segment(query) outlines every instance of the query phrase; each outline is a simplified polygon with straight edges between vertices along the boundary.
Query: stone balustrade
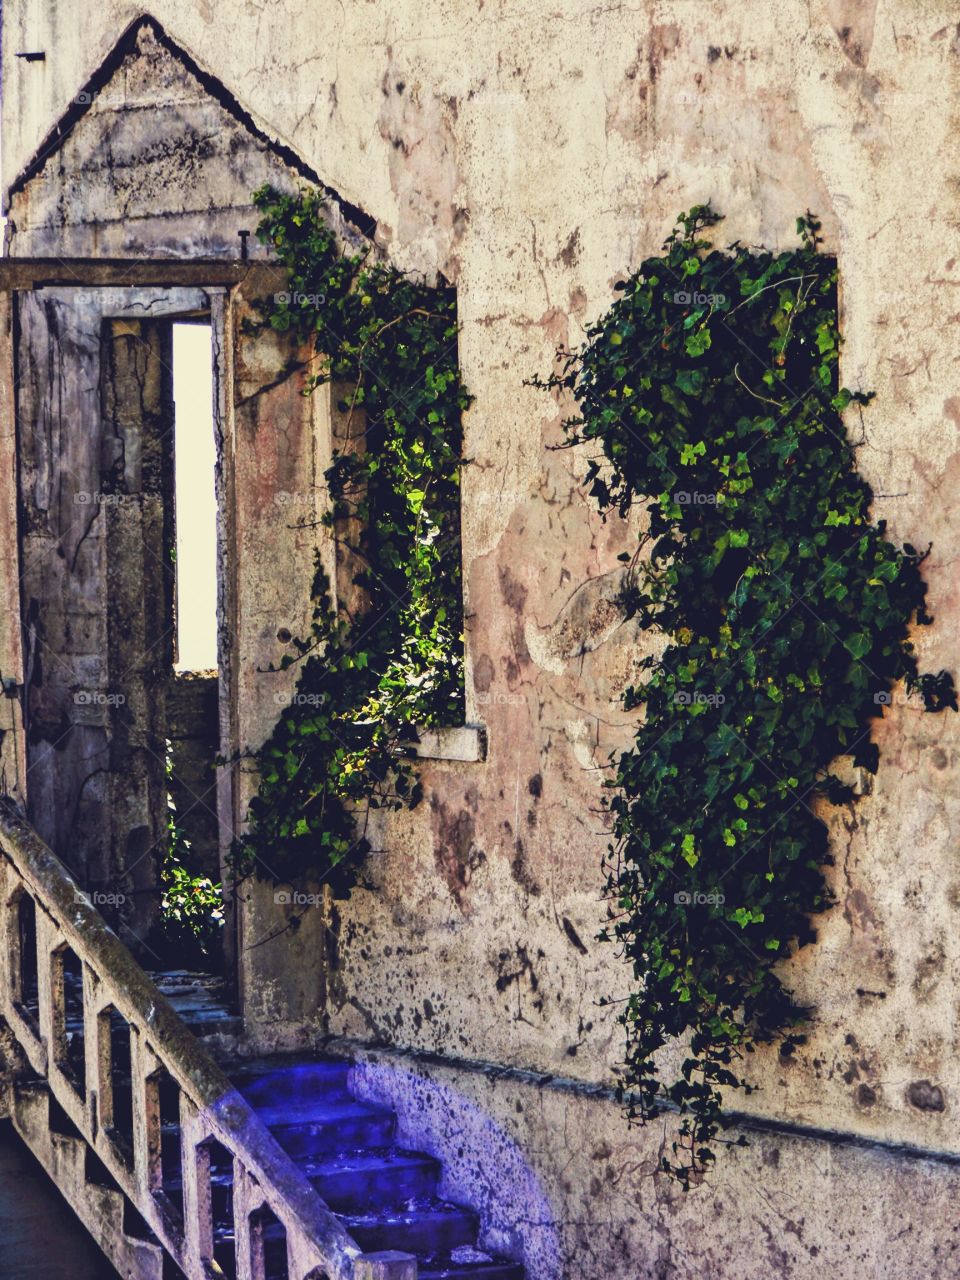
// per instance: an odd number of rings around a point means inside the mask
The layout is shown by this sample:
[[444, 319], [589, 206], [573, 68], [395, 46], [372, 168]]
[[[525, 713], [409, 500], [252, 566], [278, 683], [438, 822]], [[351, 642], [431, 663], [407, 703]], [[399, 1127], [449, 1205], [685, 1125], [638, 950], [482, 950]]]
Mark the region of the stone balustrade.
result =
[[[417, 1260], [403, 1253], [364, 1254], [309, 1183], [92, 905], [67, 869], [22, 818], [6, 805], [0, 812], [0, 1009], [34, 1072], [43, 1077], [57, 1103], [189, 1280], [210, 1280], [223, 1274], [214, 1260], [211, 1152], [226, 1151], [233, 1160], [232, 1206], [237, 1280], [265, 1280], [263, 1222], [270, 1214], [286, 1231], [289, 1280], [416, 1280]], [[164, 1129], [160, 1086], [178, 1094], [182, 1205], [164, 1192]], [[129, 1094], [117, 1087], [117, 1026], [129, 1041]]]

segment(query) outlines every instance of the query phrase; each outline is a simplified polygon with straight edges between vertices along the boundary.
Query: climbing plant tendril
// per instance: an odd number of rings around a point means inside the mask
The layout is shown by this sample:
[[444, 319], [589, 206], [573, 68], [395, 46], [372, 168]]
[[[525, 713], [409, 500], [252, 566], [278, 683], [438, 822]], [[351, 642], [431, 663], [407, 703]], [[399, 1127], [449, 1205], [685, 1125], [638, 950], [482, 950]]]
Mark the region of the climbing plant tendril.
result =
[[[720, 218], [703, 205], [682, 216], [659, 257], [646, 260], [619, 288], [617, 301], [543, 385], [572, 394], [580, 406], [567, 440], [590, 447], [589, 490], [604, 512], [646, 507], [646, 528], [625, 572], [624, 608], [644, 627], [657, 627], [667, 640], [662, 652], [639, 661], [647, 677], [625, 692], [626, 707], [643, 709], [634, 745], [616, 760], [608, 786], [613, 838], [605, 862], [612, 923], [602, 937], [620, 944], [637, 986], [620, 1008], [626, 1039], [625, 1103], [630, 1120], [645, 1120], [670, 1103], [681, 1113], [677, 1137], [661, 1165], [687, 1188], [715, 1158], [710, 1144], [724, 1126], [723, 1091], [744, 1087], [743, 1059], [759, 1042], [800, 1042], [806, 1014], [784, 987], [778, 963], [815, 939], [811, 918], [832, 904], [822, 869], [831, 861], [820, 803], [847, 804], [853, 794], [831, 770], [841, 755], [875, 773], [879, 761], [870, 730], [899, 680], [931, 712], [958, 705], [949, 674], [920, 674], [907, 629], [928, 622], [918, 551], [892, 544], [870, 517], [871, 490], [859, 473], [841, 414], [871, 398], [838, 386], [837, 265], [818, 250], [817, 223], [809, 216], [798, 220], [799, 248], [772, 256], [736, 245], [720, 253], [699, 235]], [[674, 1079], [659, 1051], [677, 1038], [683, 1046]]]
[[370, 808], [413, 806], [421, 796], [412, 760], [417, 727], [457, 724], [463, 719], [463, 662], [459, 492], [463, 412], [471, 401], [459, 377], [456, 293], [410, 279], [389, 266], [342, 253], [325, 220], [323, 195], [308, 191], [291, 196], [263, 187], [253, 197], [261, 218], [257, 234], [287, 269], [289, 286], [262, 307], [262, 323], [315, 347], [317, 363], [305, 392], [328, 383], [340, 392], [339, 411], [363, 427], [350, 435], [355, 445], [336, 454], [325, 478], [330, 500], [326, 522], [342, 540], [344, 527], [358, 530], [352, 538], [356, 608], [335, 610], [319, 552], [313, 586], [314, 616], [308, 637], [293, 639], [295, 655], [285, 655], [278, 667], [300, 666], [295, 696], [257, 756], [261, 783], [249, 810], [249, 831], [234, 851], [239, 871], [268, 867], [275, 876], [293, 880], [308, 873], [329, 883], [337, 895], [350, 892], [369, 847], [363, 817]]

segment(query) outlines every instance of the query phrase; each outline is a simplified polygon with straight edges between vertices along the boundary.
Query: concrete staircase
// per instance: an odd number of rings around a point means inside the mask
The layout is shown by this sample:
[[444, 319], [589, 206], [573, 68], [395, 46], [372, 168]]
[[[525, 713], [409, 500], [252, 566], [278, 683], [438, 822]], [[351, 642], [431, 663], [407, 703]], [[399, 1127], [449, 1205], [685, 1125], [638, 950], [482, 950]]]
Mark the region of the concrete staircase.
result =
[[0, 804], [0, 1014], [25, 1064], [15, 1075], [8, 1098], [12, 1123], [124, 1280], [482, 1280], [522, 1280], [523, 1268], [478, 1248], [479, 1223], [474, 1212], [439, 1195], [442, 1171], [431, 1156], [398, 1145], [396, 1113], [353, 1096], [350, 1062], [307, 1057], [248, 1059], [239, 1053], [242, 1024], [215, 978], [182, 972], [147, 975], [93, 907], [67, 870], [17, 813]]
[[[417, 1257], [419, 1280], [523, 1280], [523, 1268], [478, 1248], [478, 1221], [474, 1213], [437, 1195], [441, 1166], [432, 1156], [400, 1147], [396, 1142], [397, 1118], [393, 1110], [356, 1100], [350, 1089], [351, 1063], [306, 1056], [241, 1059], [230, 1048], [239, 1025], [213, 978], [182, 972], [152, 976], [188, 1027], [209, 1046], [231, 1080], [361, 1248], [369, 1253], [402, 1252]], [[232, 1251], [232, 1167], [227, 1162], [212, 1175], [217, 1260], [228, 1278], [236, 1275]], [[287, 1280], [284, 1235], [274, 1223], [264, 1226], [265, 1280]], [[177, 1204], [183, 1195], [175, 1158], [164, 1167], [164, 1191]], [[179, 1130], [171, 1123], [164, 1130], [164, 1146], [175, 1154], [179, 1148]]]

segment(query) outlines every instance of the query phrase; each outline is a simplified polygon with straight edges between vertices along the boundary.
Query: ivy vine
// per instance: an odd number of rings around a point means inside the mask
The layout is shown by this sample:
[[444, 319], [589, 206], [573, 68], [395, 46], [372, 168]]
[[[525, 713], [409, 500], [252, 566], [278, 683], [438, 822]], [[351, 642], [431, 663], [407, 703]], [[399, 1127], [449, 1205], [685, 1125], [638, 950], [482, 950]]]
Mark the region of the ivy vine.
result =
[[260, 323], [314, 348], [316, 364], [304, 394], [328, 383], [335, 389], [339, 411], [357, 427], [324, 476], [330, 502], [324, 519], [335, 539], [348, 543], [355, 571], [350, 605], [335, 607], [319, 550], [312, 590], [314, 606], [309, 635], [293, 639], [278, 668], [300, 665], [295, 693], [257, 757], [259, 789], [249, 808], [248, 832], [235, 846], [236, 868], [292, 881], [308, 874], [328, 882], [336, 895], [349, 894], [369, 847], [366, 818], [372, 808], [414, 806], [422, 793], [413, 762], [417, 728], [460, 723], [463, 717], [463, 652], [459, 493], [463, 412], [471, 402], [459, 375], [456, 295], [449, 286], [431, 287], [365, 255], [343, 253], [325, 219], [325, 197], [315, 190], [286, 195], [265, 185], [253, 195], [261, 217], [257, 234], [287, 270], [288, 288], [262, 304]]
[[224, 921], [222, 885], [215, 882], [198, 867], [191, 843], [178, 818], [176, 804], [170, 789], [174, 766], [172, 742], [167, 738], [165, 745], [164, 767], [166, 782], [167, 821], [160, 870], [160, 910], [147, 942], [149, 949], [160, 959], [184, 966], [208, 966], [217, 960]]
[[[776, 255], [735, 244], [719, 252], [700, 233], [720, 219], [707, 205], [682, 215], [662, 251], [616, 287], [619, 295], [576, 352], [563, 352], [557, 372], [537, 384], [574, 395], [580, 411], [568, 425], [567, 443], [587, 446], [589, 491], [604, 512], [646, 508], [645, 528], [627, 562], [623, 603], [642, 628], [658, 627], [666, 647], [638, 662], [646, 675], [625, 693], [625, 706], [643, 710], [634, 745], [614, 760], [608, 799], [613, 837], [604, 864], [612, 921], [601, 937], [619, 945], [637, 984], [619, 1012], [627, 1043], [622, 1097], [631, 1120], [645, 1121], [669, 1104], [679, 1111], [678, 1133], [661, 1166], [687, 1188], [716, 1158], [710, 1144], [724, 1126], [723, 1092], [743, 1087], [743, 1057], [763, 1042], [800, 1043], [807, 1015], [783, 984], [780, 963], [816, 938], [811, 919], [833, 903], [822, 869], [832, 862], [820, 803], [846, 804], [854, 795], [833, 770], [838, 756], [875, 773], [879, 754], [870, 732], [899, 681], [929, 712], [958, 706], [950, 674], [921, 674], [908, 634], [910, 623], [928, 624], [920, 552], [893, 544], [870, 516], [871, 489], [859, 472], [841, 414], [866, 407], [871, 397], [838, 385], [837, 263], [819, 251], [818, 223], [809, 215], [798, 220], [799, 247]], [[667, 1072], [662, 1049], [678, 1039], [685, 1046], [679, 1071]]]

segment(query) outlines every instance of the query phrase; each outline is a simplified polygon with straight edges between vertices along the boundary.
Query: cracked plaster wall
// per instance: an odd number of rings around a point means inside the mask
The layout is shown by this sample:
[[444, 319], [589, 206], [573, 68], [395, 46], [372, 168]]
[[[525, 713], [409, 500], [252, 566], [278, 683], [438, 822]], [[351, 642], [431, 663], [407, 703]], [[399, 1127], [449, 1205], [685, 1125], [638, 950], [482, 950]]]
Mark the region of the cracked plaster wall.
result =
[[[428, 804], [389, 825], [370, 867], [377, 888], [337, 907], [327, 988], [331, 1031], [598, 1081], [609, 1078], [620, 1040], [595, 1001], [627, 985], [611, 952], [596, 946], [603, 822], [597, 808], [602, 764], [630, 727], [616, 700], [638, 657], [637, 637], [610, 611], [611, 584], [630, 531], [599, 519], [577, 481], [584, 459], [550, 449], [562, 439], [556, 405], [523, 383], [610, 304], [613, 282], [661, 243], [677, 212], [709, 197], [727, 216], [720, 235], [775, 248], [792, 244], [794, 218], [808, 207], [819, 215], [842, 276], [845, 383], [878, 393], [864, 417], [860, 462], [895, 537], [934, 547], [926, 568], [936, 625], [918, 637], [924, 664], [955, 667], [960, 598], [955, 569], [960, 531], [953, 486], [960, 472], [960, 402], [953, 331], [958, 323], [960, 184], [952, 158], [960, 83], [960, 28], [947, 1], [694, 6], [682, 1], [511, 9], [492, 4], [311, 5], [164, 0], [152, 10], [173, 37], [230, 87], [267, 133], [294, 147], [331, 185], [377, 220], [377, 239], [398, 265], [458, 281], [463, 374], [477, 400], [467, 417], [463, 523], [468, 622], [469, 717], [487, 724], [491, 749], [486, 764], [426, 766]], [[924, 716], [909, 704], [891, 706], [878, 732], [882, 766], [871, 795], [833, 816], [838, 907], [820, 921], [821, 941], [790, 966], [786, 979], [817, 1007], [810, 1042], [788, 1060], [761, 1054], [754, 1071], [763, 1088], [743, 1104], [772, 1116], [955, 1152], [960, 1088], [956, 992], [960, 975], [957, 718]], [[62, 3], [14, 0], [4, 8], [4, 169], [6, 186], [137, 11], [115, 0], [84, 12]], [[265, 1038], [292, 1030], [281, 1006], [263, 1013]], [[14, 59], [27, 48], [47, 51], [43, 64]]]
[[525, 1074], [413, 1061], [402, 1054], [363, 1052], [351, 1076], [356, 1096], [394, 1105], [401, 1119], [400, 1138], [443, 1159], [443, 1193], [469, 1198], [483, 1225], [481, 1244], [523, 1260], [531, 1280], [754, 1280], [772, 1276], [816, 1280], [828, 1274], [850, 1280], [954, 1276], [960, 1273], [960, 1236], [951, 1207], [960, 1181], [959, 1167], [923, 1159], [903, 1159], [882, 1150], [838, 1146], [793, 1134], [751, 1132], [748, 1147], [724, 1149], [707, 1185], [687, 1194], [654, 1172], [671, 1136], [668, 1125], [654, 1124], [642, 1133], [626, 1130], [617, 1102], [599, 1092], [549, 1087]]

